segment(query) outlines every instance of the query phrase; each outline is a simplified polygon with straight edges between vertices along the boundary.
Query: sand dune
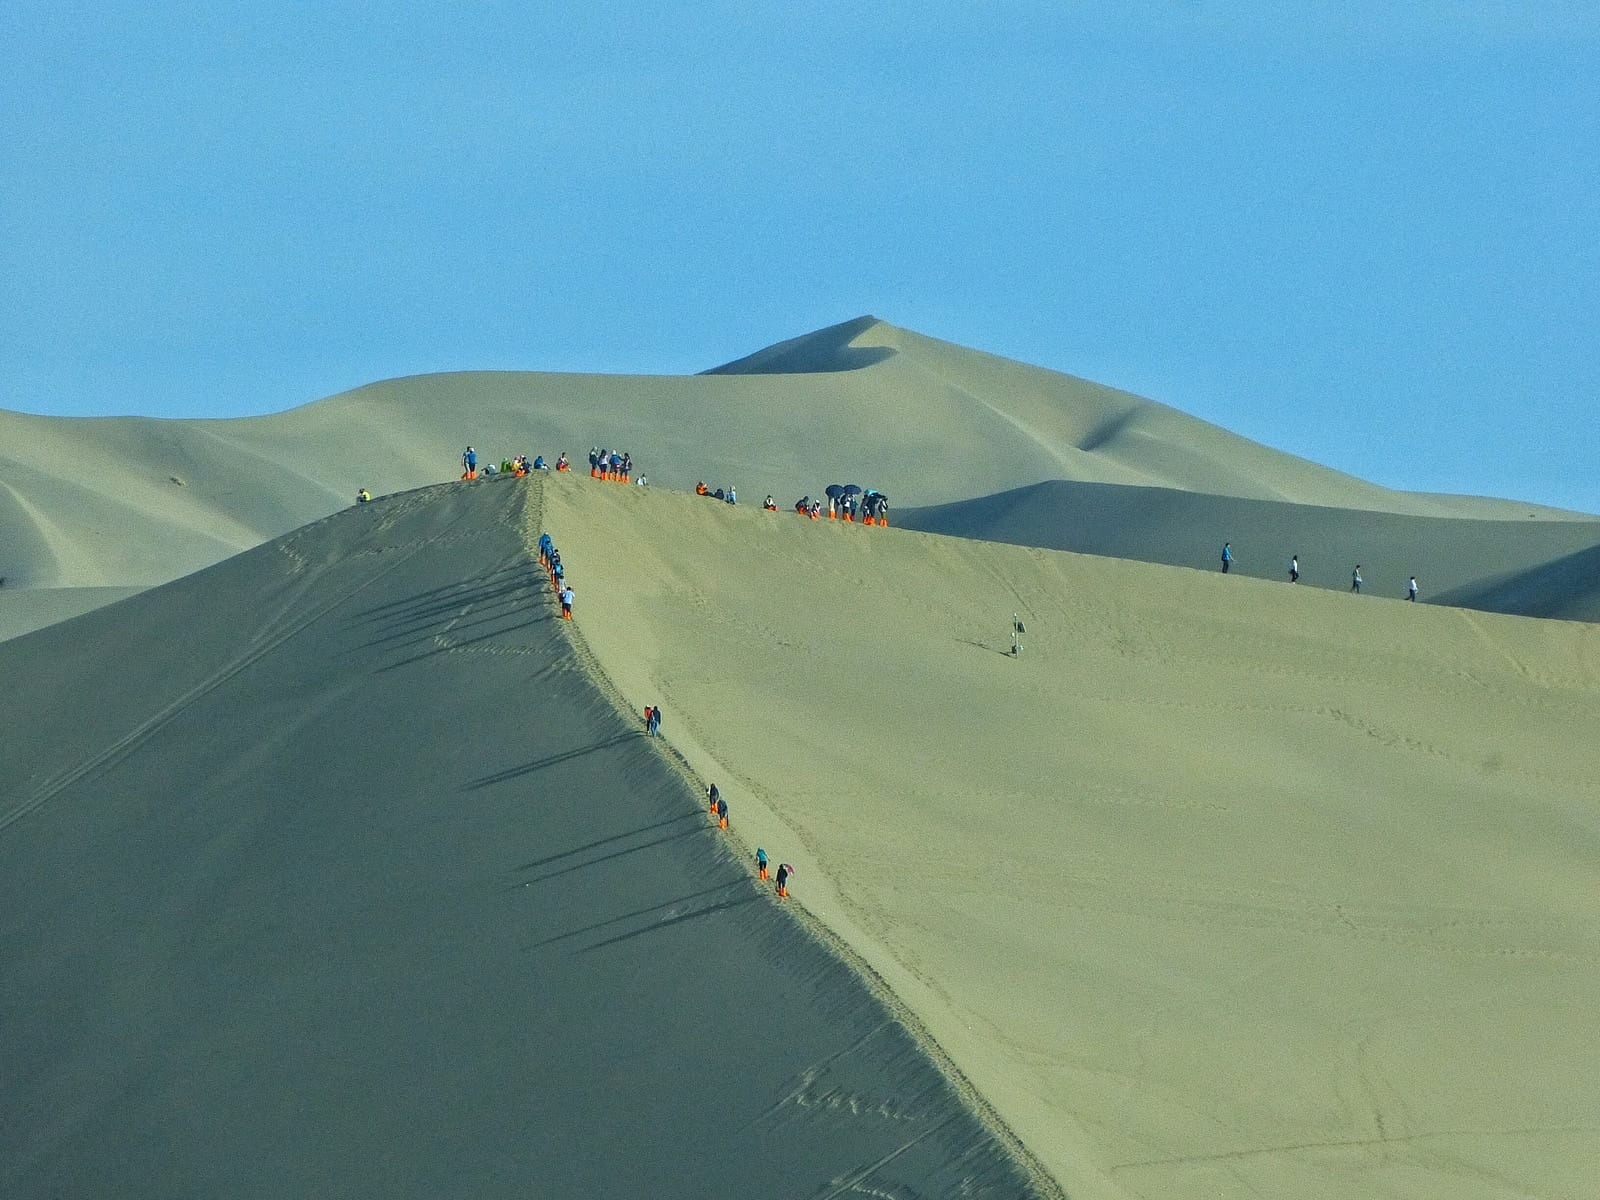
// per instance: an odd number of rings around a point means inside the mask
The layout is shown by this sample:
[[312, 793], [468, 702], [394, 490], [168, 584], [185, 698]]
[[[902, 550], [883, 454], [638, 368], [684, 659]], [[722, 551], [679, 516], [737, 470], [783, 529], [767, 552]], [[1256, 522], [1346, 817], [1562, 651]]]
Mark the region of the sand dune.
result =
[[[577, 479], [549, 488], [545, 518], [576, 570], [584, 639], [630, 703], [662, 702], [676, 746], [731, 797], [740, 836], [793, 856], [804, 872], [803, 903], [848, 940], [907, 1003], [991, 1104], [1075, 1197], [1478, 1197], [1587, 1195], [1600, 1173], [1600, 1062], [1589, 1009], [1600, 982], [1600, 742], [1600, 629], [1342, 595], [1198, 571], [796, 518]], [[1005, 654], [1014, 610], [1028, 627], [1021, 657]]]
[[469, 441], [488, 458], [565, 451], [581, 460], [596, 443], [629, 451], [654, 483], [677, 489], [733, 484], [750, 500], [772, 491], [785, 505], [834, 481], [880, 487], [902, 508], [965, 501], [1057, 480], [1175, 488], [1213, 495], [1422, 516], [1557, 520], [1594, 519], [1518, 503], [1395, 492], [1265, 447], [1153, 401], [862, 318], [798, 338], [700, 376], [672, 377], [476, 372], [388, 380], [271, 416], [233, 420], [63, 419], [0, 412], [0, 573], [20, 587], [140, 587], [168, 581], [337, 510], [362, 486], [383, 495], [451, 478]]
[[504, 483], [444, 486], [350, 510], [171, 585], [0, 645], [0, 1001], [0, 1193], [9, 1198], [72, 1196], [1012, 1196], [1031, 1193], [1025, 1176], [884, 1003], [750, 877], [661, 743], [648, 743], [583, 664], [526, 549], [525, 528], [538, 528], [541, 487]]
[[1217, 571], [1223, 541], [1231, 541], [1234, 574], [1285, 581], [1290, 556], [1299, 555], [1301, 585], [1347, 591], [1353, 566], [1360, 564], [1368, 593], [1403, 597], [1409, 576], [1417, 575], [1424, 600], [1529, 616], [1600, 620], [1600, 579], [1595, 548], [1600, 546], [1600, 521], [1488, 521], [1416, 516], [1263, 501], [1175, 490], [1055, 481], [976, 500], [901, 512], [894, 518], [901, 528]]
[[1600, 544], [1561, 558], [1492, 578], [1465, 583], [1440, 597], [1439, 602], [1494, 611], [1515, 612], [1537, 617], [1600, 622]]
[[0, 642], [105, 606], [139, 593], [141, 588], [54, 588], [32, 589], [0, 588]]

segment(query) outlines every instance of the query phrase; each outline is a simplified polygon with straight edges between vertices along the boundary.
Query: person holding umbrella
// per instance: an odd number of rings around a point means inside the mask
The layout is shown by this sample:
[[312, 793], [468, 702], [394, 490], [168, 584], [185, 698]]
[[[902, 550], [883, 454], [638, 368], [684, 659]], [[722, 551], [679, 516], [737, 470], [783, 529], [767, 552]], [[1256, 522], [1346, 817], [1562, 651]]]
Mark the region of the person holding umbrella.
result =
[[780, 863], [777, 869], [775, 881], [776, 885], [776, 895], [780, 898], [788, 898], [787, 882], [790, 877], [795, 874], [794, 868], [786, 863]]
[[838, 501], [842, 498], [844, 491], [843, 485], [835, 484], [830, 484], [825, 489], [824, 493], [828, 500], [828, 513], [829, 519], [836, 519], [837, 514], [836, 510]]

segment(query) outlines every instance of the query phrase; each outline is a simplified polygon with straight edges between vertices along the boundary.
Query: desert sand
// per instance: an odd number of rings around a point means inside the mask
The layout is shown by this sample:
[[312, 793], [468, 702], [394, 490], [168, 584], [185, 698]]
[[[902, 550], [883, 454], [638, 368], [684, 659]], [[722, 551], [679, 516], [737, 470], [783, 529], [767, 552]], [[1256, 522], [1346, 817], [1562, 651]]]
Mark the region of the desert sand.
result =
[[[225, 421], [63, 420], [0, 413], [0, 636], [0, 721], [0, 1138], [0, 1194], [304, 1194], [378, 1188], [387, 1193], [917, 1195], [1476, 1197], [1586, 1195], [1600, 1170], [1600, 1060], [1586, 1006], [1600, 981], [1600, 650], [1596, 518], [1507, 501], [1394, 492], [1265, 448], [1147, 400], [862, 319], [688, 378], [475, 373], [390, 381], [269, 417]], [[835, 480], [880, 487], [895, 499], [895, 528], [799, 519], [787, 505]], [[568, 451], [575, 474], [436, 486], [469, 440], [486, 457]], [[542, 528], [556, 536], [577, 592], [577, 621], [562, 624], [529, 557]], [[650, 488], [590, 481], [582, 459], [599, 442], [634, 452]], [[784, 908], [749, 878], [756, 845], [800, 869]], [[731, 831], [710, 830], [697, 803], [713, 781], [733, 806]], [[738, 507], [689, 495], [694, 480], [739, 486]], [[638, 712], [664, 706], [663, 742], [640, 738]], [[1344, 594], [1350, 557], [1363, 563], [1370, 595]], [[1413, 570], [1427, 603], [1398, 600]], [[1298, 551], [1305, 585], [1281, 582]], [[1224, 538], [1239, 567], [1216, 571]]]
[[437, 487], [345, 512], [206, 571], [2, 646], [0, 713], [0, 1194], [17, 1199], [64, 1196], [1012, 1196], [1060, 1194], [1028, 1174], [880, 997], [775, 899], [705, 816], [697, 786], [585, 667], [521, 533], [537, 521], [540, 490], [507, 483]]
[[[1377, 514], [1594, 526], [1598, 518], [1509, 501], [1393, 491], [1261, 445], [1167, 406], [1081, 379], [947, 343], [864, 316], [781, 344], [699, 376], [616, 376], [499, 371], [428, 375], [381, 382], [269, 416], [220, 420], [153, 420], [139, 417], [53, 418], [0, 411], [0, 573], [16, 588], [139, 588], [167, 582], [336, 511], [362, 488], [384, 495], [451, 478], [469, 442], [488, 460], [565, 451], [582, 466], [591, 445], [629, 451], [654, 484], [687, 491], [696, 481], [735, 486], [748, 501], [772, 491], [784, 505], [835, 482], [878, 487], [900, 508], [963, 503], [1055, 482], [1123, 485], [1085, 503], [1101, 516], [1095, 536], [1113, 543], [1126, 526], [1129, 557], [1139, 557], [1143, 510], [1119, 511], [1112, 502], [1150, 489]], [[1528, 602], [1528, 589], [1488, 588], [1503, 572], [1494, 552], [1480, 571], [1475, 556], [1452, 563], [1467, 600]], [[1317, 559], [1318, 546], [1271, 546], [1244, 558], [1261, 565], [1295, 551]], [[1568, 530], [1555, 535], [1561, 555], [1594, 545]], [[1229, 532], [1195, 529], [1208, 554]], [[1365, 556], [1388, 559], [1375, 531]], [[1533, 606], [1544, 600], [1534, 575]], [[1431, 596], [1444, 584], [1424, 578]]]
[[[629, 701], [663, 704], [672, 744], [731, 798], [739, 836], [800, 864], [804, 907], [847, 940], [893, 989], [1001, 1116], [1074, 1197], [1577, 1197], [1600, 1175], [1600, 1065], [1589, 1001], [1600, 985], [1600, 744], [1600, 628], [1444, 609], [1204, 572], [849, 525], [574, 479], [551, 484], [545, 518], [579, 580], [580, 634]], [[1007, 654], [1013, 611], [1027, 627], [1020, 656]]]

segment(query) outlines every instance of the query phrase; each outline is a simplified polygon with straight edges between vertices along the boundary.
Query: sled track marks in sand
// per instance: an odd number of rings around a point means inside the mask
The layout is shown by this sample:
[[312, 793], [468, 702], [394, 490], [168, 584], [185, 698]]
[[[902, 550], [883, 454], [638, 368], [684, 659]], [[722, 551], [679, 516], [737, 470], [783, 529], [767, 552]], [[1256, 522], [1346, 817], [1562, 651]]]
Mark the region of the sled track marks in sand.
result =
[[[68, 788], [121, 762], [188, 708], [410, 560], [437, 539], [422, 539], [400, 550], [392, 562], [275, 632], [269, 621], [247, 651], [236, 656], [108, 746], [69, 769], [45, 780], [19, 803], [0, 815], [0, 833], [36, 810]], [[286, 543], [280, 543], [277, 550], [291, 561], [291, 575], [303, 575], [310, 569], [309, 563]]]

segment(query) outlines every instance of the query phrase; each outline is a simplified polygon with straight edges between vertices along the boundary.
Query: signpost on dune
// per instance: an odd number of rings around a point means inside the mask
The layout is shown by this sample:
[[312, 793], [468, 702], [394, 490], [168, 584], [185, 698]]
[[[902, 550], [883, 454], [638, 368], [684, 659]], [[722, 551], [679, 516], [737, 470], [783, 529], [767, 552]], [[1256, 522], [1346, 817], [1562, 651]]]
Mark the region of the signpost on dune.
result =
[[1011, 656], [1019, 656], [1021, 647], [1020, 636], [1025, 632], [1025, 628], [1017, 613], [1013, 613]]

